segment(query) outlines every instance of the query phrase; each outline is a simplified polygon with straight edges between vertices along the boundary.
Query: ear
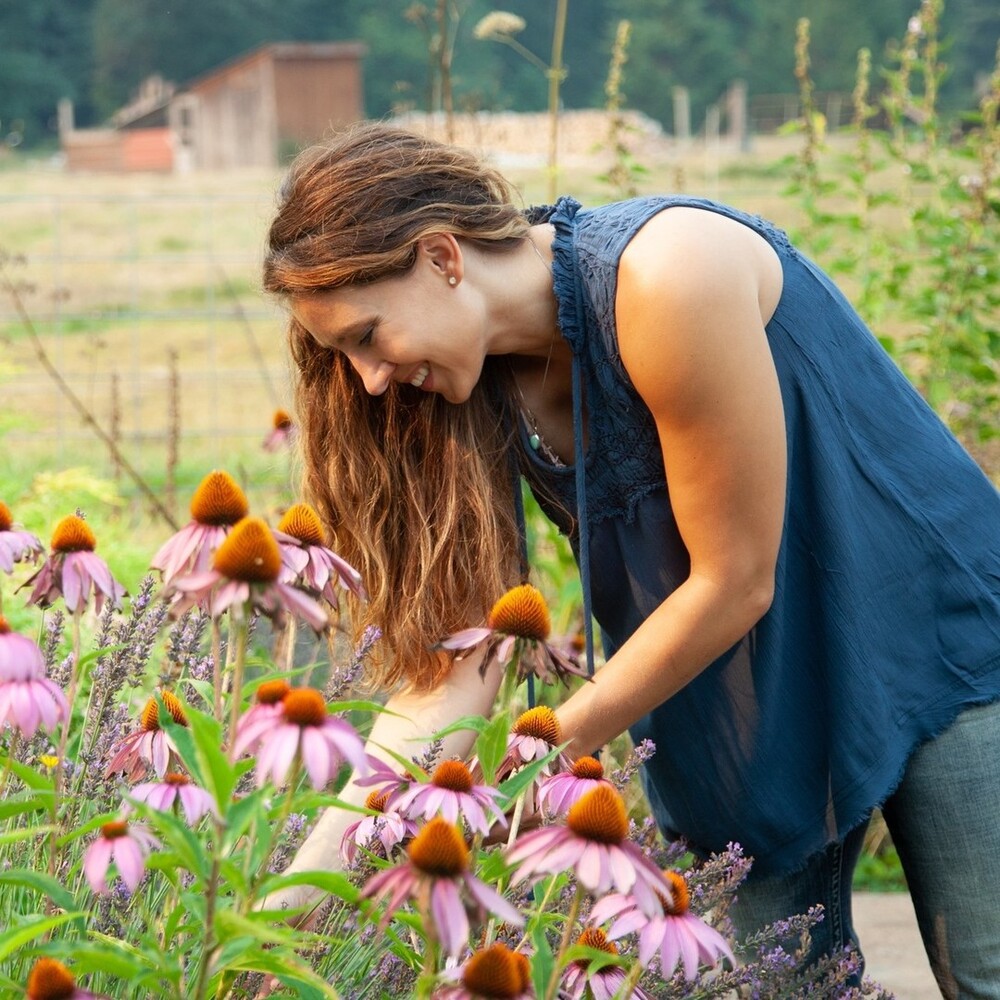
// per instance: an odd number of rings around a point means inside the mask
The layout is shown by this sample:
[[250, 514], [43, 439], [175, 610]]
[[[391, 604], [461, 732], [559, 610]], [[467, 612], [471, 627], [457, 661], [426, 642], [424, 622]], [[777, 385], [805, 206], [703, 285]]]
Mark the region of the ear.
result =
[[450, 279], [455, 278], [454, 284], [460, 283], [464, 275], [464, 263], [462, 250], [456, 237], [448, 232], [428, 236], [418, 241], [418, 262], [423, 262], [428, 265], [447, 282], [452, 283]]

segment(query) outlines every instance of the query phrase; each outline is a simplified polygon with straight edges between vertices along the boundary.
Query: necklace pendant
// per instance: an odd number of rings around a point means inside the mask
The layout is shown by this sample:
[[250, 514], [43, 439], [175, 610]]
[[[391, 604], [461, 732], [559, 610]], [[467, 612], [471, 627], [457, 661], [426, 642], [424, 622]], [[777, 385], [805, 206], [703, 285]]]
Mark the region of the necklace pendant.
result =
[[529, 435], [528, 440], [529, 445], [533, 451], [537, 452], [540, 448], [541, 442], [540, 436], [535, 431]]

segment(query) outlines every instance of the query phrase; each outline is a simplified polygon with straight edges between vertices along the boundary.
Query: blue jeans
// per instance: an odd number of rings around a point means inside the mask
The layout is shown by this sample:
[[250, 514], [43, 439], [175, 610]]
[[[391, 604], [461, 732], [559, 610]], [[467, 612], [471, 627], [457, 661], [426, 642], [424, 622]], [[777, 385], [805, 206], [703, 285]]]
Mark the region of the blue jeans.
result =
[[[918, 748], [910, 758], [901, 784], [882, 809], [905, 873], [927, 955], [943, 997], [949, 1000], [1000, 1000], [1000, 702], [966, 709], [944, 733]], [[753, 873], [741, 887], [731, 914], [739, 937], [821, 902], [827, 917], [812, 932], [812, 945], [806, 963], [848, 944], [859, 946], [851, 916], [851, 883], [867, 823], [811, 859], [804, 869], [788, 876], [754, 878]]]

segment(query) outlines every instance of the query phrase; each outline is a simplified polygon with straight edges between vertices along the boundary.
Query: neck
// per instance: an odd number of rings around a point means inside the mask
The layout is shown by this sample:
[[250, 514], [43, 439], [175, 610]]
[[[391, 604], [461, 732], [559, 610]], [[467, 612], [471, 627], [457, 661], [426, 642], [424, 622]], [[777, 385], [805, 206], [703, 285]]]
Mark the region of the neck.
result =
[[[494, 336], [488, 353], [509, 355], [513, 358], [536, 359], [542, 364], [555, 362], [562, 350], [569, 350], [559, 333], [557, 319], [558, 304], [552, 285], [550, 244], [551, 228], [548, 224], [534, 227], [520, 247], [504, 257], [504, 267], [493, 266], [491, 273]], [[498, 263], [493, 259], [488, 265]]]

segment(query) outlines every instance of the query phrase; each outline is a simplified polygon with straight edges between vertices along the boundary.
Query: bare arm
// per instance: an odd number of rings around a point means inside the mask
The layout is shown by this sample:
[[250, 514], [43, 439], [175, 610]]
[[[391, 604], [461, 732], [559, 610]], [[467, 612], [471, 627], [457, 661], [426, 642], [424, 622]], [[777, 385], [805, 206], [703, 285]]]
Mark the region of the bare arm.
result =
[[[456, 663], [449, 675], [433, 690], [423, 693], [405, 689], [391, 696], [384, 706], [390, 711], [377, 715], [365, 748], [373, 755], [398, 768], [383, 746], [406, 758], [420, 755], [427, 746], [433, 733], [468, 715], [489, 715], [498, 690], [502, 674], [495, 664], [488, 669], [484, 679], [478, 674], [482, 654], [477, 652]], [[288, 873], [309, 870], [334, 870], [341, 868], [340, 845], [345, 829], [358, 819], [358, 813], [331, 807], [323, 814], [287, 869]], [[282, 906], [299, 907], [314, 901], [321, 895], [320, 890], [307, 886], [298, 886], [268, 897], [265, 905], [269, 908]], [[446, 736], [442, 756], [466, 756], [470, 749], [475, 735], [469, 731], [461, 731]], [[363, 806], [370, 789], [353, 784], [353, 776], [339, 796], [347, 803]]]
[[620, 264], [616, 311], [621, 357], [634, 385], [654, 416], [660, 439], [673, 511], [691, 561], [690, 575], [636, 631], [588, 685], [579, 690], [557, 711], [565, 733], [573, 737], [573, 753], [586, 753], [608, 741], [673, 695], [754, 626], [770, 605], [785, 502], [786, 453], [783, 411], [776, 373], [764, 330], [781, 290], [780, 262], [763, 239], [738, 223], [704, 210], [677, 208], [655, 215], [629, 244]]

